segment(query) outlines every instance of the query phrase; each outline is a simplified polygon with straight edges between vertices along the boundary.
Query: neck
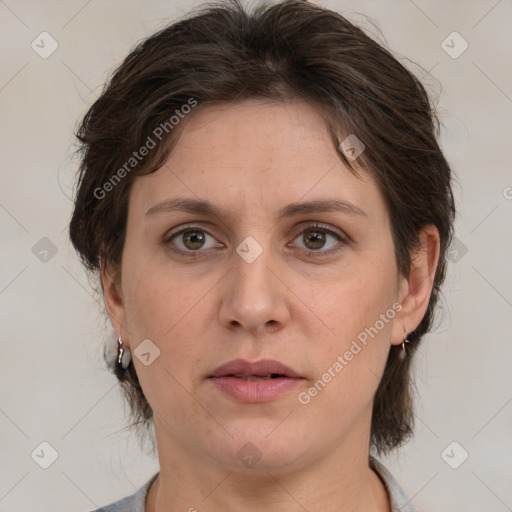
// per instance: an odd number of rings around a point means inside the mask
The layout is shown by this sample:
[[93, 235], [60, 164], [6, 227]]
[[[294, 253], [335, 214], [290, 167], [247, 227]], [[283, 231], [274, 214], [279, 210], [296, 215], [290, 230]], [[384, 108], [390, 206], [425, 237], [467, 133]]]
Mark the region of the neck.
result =
[[[234, 470], [223, 467], [209, 459], [183, 449], [181, 445], [167, 436], [162, 436], [162, 426], [155, 421], [160, 462], [160, 474], [149, 490], [145, 512], [162, 512], [172, 510], [198, 511], [203, 510], [230, 512], [242, 510], [249, 512], [265, 510], [269, 512], [288, 512], [300, 510], [331, 512], [390, 512], [389, 498], [381, 480], [368, 466], [369, 455], [368, 449], [354, 453], [353, 445], [349, 442], [313, 463], [302, 466], [298, 465], [291, 469], [268, 469]], [[352, 449], [345, 449], [345, 445]]]

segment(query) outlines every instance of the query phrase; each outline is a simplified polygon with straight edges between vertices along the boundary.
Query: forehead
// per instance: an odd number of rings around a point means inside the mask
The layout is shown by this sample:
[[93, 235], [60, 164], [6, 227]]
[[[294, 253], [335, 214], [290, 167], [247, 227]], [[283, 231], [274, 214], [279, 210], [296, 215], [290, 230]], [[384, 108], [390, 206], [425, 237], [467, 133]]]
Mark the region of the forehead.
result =
[[299, 159], [309, 155], [308, 162], [312, 156], [317, 163], [329, 161], [333, 163], [338, 157], [331, 137], [324, 120], [314, 106], [304, 102], [279, 102], [254, 99], [236, 103], [207, 106], [185, 120], [185, 127], [174, 157], [182, 158], [184, 152], [193, 157], [205, 157], [204, 153], [195, 155], [189, 150], [207, 147], [211, 156], [215, 156], [214, 163], [228, 160], [231, 164], [238, 160], [245, 165], [270, 163], [277, 158], [281, 164], [286, 164], [288, 158], [291, 166], [296, 167]]
[[325, 121], [314, 106], [301, 102], [271, 102], [259, 100], [251, 100], [233, 104], [208, 106], [198, 110], [184, 120], [181, 134], [167, 162], [156, 173], [136, 178], [131, 200], [141, 207], [149, 208], [157, 202], [172, 197], [193, 197], [207, 198], [225, 209], [252, 205], [279, 209], [286, 203], [298, 201], [302, 198], [312, 200], [336, 197], [354, 203], [371, 206], [382, 199], [372, 178], [367, 172], [358, 170], [359, 177], [349, 170], [342, 161]]

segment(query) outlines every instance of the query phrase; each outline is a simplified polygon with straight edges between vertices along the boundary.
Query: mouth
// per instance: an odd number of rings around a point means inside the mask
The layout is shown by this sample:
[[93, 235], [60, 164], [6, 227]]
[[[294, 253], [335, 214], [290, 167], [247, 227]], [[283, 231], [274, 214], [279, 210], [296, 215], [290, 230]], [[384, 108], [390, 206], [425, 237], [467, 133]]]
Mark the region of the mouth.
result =
[[276, 360], [265, 359], [254, 362], [250, 362], [242, 359], [236, 359], [223, 364], [215, 369], [210, 378], [225, 377], [232, 377], [244, 379], [254, 377], [264, 379], [273, 379], [282, 377], [297, 378], [302, 378], [298, 372]]
[[248, 375], [241, 374], [235, 375], [226, 375], [226, 377], [232, 377], [245, 380], [248, 381], [254, 381], [270, 379], [276, 379], [286, 377], [286, 376], [281, 374], [275, 373], [270, 373], [272, 374], [262, 375], [252, 375], [254, 374]]
[[237, 359], [219, 366], [208, 378], [222, 393], [237, 401], [249, 403], [260, 403], [275, 400], [301, 383], [305, 379], [299, 373], [287, 366], [275, 360], [261, 360], [252, 363], [241, 359]]

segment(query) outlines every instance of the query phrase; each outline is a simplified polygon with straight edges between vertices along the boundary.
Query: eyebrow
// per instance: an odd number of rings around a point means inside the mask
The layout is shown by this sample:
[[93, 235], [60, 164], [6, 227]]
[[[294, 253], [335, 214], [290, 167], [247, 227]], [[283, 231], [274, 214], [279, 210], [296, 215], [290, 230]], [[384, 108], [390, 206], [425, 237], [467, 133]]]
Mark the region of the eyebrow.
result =
[[[336, 199], [325, 199], [321, 200], [314, 200], [303, 202], [297, 202], [291, 203], [281, 208], [276, 217], [276, 221], [286, 217], [291, 217], [303, 214], [312, 214], [326, 212], [341, 212], [352, 215], [367, 217], [367, 214], [357, 206], [344, 200]], [[193, 214], [223, 218], [229, 214], [225, 211], [207, 200], [186, 198], [175, 198], [162, 201], [147, 210], [145, 216], [150, 217], [154, 215], [176, 211], [181, 211]]]

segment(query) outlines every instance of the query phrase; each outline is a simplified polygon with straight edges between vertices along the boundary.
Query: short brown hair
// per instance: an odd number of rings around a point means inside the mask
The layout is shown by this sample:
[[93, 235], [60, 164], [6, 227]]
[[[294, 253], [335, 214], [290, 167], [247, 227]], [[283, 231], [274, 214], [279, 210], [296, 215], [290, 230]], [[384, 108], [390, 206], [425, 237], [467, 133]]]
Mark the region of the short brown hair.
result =
[[[283, 101], [297, 99], [316, 105], [324, 117], [337, 150], [344, 137], [353, 134], [364, 144], [365, 150], [357, 159], [357, 166], [340, 150], [340, 158], [357, 174], [358, 165], [374, 177], [385, 200], [390, 217], [397, 267], [401, 275], [409, 276], [412, 254], [418, 243], [418, 234], [422, 227], [431, 224], [438, 229], [440, 237], [440, 256], [428, 308], [418, 328], [409, 335], [406, 358], [400, 359], [400, 346], [391, 348], [384, 373], [374, 399], [370, 441], [379, 453], [388, 451], [402, 444], [412, 432], [413, 418], [410, 366], [420, 338], [431, 328], [435, 307], [446, 270], [446, 252], [452, 236], [455, 211], [450, 167], [438, 145], [439, 123], [433, 105], [420, 81], [384, 48], [339, 14], [300, 0], [290, 0], [248, 11], [236, 0], [210, 5], [167, 27], [143, 41], [133, 50], [115, 72], [82, 121], [77, 134], [80, 144], [81, 157], [75, 206], [70, 226], [71, 241], [89, 270], [97, 272], [102, 261], [119, 269], [125, 236], [129, 192], [135, 176], [153, 172], [163, 165], [177, 139], [178, 130], [169, 129], [156, 149], [127, 170], [126, 163], [159, 126], [169, 122], [171, 116], [192, 98], [201, 108], [214, 103], [227, 103], [255, 98]], [[147, 426], [153, 416], [132, 363], [125, 372], [117, 371], [134, 417], [133, 425]], [[121, 179], [112, 182], [115, 172], [124, 167]]]

